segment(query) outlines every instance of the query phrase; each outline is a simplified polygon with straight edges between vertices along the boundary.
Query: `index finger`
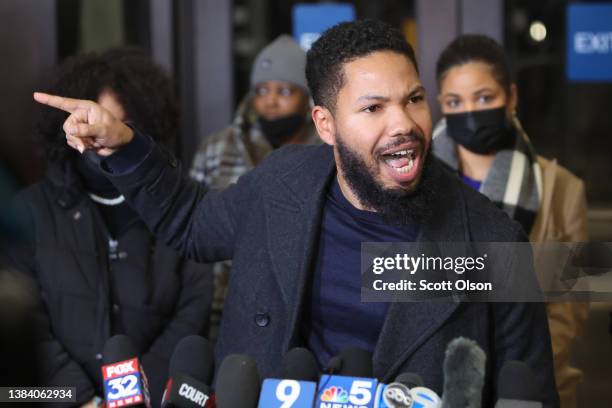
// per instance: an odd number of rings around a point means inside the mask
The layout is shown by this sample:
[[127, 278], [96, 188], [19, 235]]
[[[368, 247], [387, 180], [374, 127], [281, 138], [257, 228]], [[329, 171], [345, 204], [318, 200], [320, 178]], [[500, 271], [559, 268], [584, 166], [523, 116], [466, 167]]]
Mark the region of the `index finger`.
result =
[[60, 109], [66, 112], [71, 113], [80, 108], [86, 109], [90, 107], [91, 103], [90, 101], [57, 96], [39, 92], [35, 92], [33, 96], [36, 101], [43, 104], [56, 108]]

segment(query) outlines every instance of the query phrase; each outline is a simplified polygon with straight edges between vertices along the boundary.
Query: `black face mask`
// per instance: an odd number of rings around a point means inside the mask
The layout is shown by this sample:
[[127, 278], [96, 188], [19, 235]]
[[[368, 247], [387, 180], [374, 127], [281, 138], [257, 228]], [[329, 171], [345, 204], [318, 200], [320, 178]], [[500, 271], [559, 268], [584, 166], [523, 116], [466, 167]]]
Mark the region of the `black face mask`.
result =
[[444, 115], [446, 119], [448, 135], [458, 144], [475, 153], [480, 154], [489, 154], [504, 149], [513, 147], [515, 142], [515, 134], [513, 125], [506, 115], [506, 107]]
[[263, 133], [266, 138], [274, 148], [278, 148], [290, 139], [305, 122], [305, 114], [301, 113], [296, 113], [275, 119], [269, 120], [262, 117], [259, 118], [259, 123]]

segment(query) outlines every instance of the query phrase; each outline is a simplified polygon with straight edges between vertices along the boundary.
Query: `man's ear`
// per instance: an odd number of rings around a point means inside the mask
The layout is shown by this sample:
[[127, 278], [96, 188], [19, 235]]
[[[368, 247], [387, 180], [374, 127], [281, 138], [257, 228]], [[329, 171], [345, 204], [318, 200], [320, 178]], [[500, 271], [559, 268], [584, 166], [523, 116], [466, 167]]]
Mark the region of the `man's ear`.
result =
[[333, 116], [329, 109], [322, 106], [317, 105], [313, 107], [311, 115], [313, 122], [322, 141], [327, 144], [333, 146], [335, 143], [335, 125]]

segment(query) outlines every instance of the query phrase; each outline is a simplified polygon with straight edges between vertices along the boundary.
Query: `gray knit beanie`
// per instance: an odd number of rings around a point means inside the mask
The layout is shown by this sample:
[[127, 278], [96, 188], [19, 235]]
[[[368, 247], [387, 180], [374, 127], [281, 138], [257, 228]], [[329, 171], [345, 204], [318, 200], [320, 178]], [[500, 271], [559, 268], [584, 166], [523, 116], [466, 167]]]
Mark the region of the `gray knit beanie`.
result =
[[301, 87], [308, 93], [308, 88], [305, 74], [306, 54], [292, 37], [283, 34], [268, 45], [257, 55], [252, 69], [250, 85], [253, 89], [257, 84], [268, 81], [284, 81], [289, 82]]

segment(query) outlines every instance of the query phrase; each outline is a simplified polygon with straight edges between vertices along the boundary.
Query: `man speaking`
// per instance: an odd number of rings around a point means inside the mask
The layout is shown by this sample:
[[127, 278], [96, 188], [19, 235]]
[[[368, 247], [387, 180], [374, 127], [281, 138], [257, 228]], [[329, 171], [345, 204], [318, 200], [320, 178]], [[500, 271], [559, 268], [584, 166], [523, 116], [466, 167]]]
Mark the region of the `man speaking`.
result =
[[432, 126], [424, 89], [420, 81], [413, 50], [399, 31], [375, 20], [340, 24], [326, 31], [308, 52], [306, 74], [315, 105], [311, 115], [324, 145], [315, 147], [293, 146], [283, 148], [224, 191], [207, 191], [196, 183], [183, 179], [177, 161], [149, 138], [121, 122], [95, 103], [36, 93], [35, 100], [71, 113], [64, 126], [69, 144], [80, 151], [92, 149], [105, 158], [100, 166], [158, 237], [193, 259], [204, 262], [233, 259], [233, 266], [216, 355], [218, 362], [230, 353], [245, 353], [255, 358], [263, 378], [272, 375], [280, 366], [282, 354], [294, 346], [307, 345], [322, 364], [349, 345], [373, 351], [374, 374], [386, 383], [402, 372], [418, 372], [429, 387], [441, 393], [443, 381], [442, 366], [447, 343], [459, 335], [476, 340], [488, 356], [483, 406], [493, 406], [499, 369], [506, 360], [523, 360], [537, 373], [547, 406], [557, 406], [548, 329], [542, 303], [478, 303], [446, 302], [366, 303], [360, 301], [360, 250], [362, 242], [468, 241], [483, 242], [526, 241], [520, 227], [479, 194], [466, 187], [429, 154]]

